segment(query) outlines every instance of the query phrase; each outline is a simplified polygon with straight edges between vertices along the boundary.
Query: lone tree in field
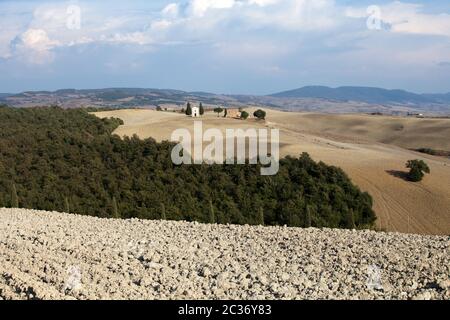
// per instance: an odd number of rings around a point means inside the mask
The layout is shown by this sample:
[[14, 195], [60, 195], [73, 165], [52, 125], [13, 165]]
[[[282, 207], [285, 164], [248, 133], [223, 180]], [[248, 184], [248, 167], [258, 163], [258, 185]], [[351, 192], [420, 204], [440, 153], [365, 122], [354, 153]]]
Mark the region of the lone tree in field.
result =
[[253, 113], [254, 117], [258, 118], [260, 120], [264, 120], [266, 116], [266, 112], [260, 109], [257, 110]]
[[200, 115], [203, 115], [204, 113], [204, 108], [201, 102], [199, 106], [199, 111]]
[[428, 165], [422, 160], [410, 160], [406, 163], [406, 167], [410, 169], [409, 173], [408, 174], [408, 179], [413, 182], [418, 182], [422, 180], [425, 174], [423, 173], [430, 173], [430, 169]]
[[214, 109], [214, 112], [218, 114], [218, 117], [221, 115], [219, 114], [223, 112], [223, 109], [219, 107], [218, 107]]
[[16, 187], [14, 183], [13, 183], [11, 187], [11, 208], [19, 208], [19, 202]]
[[188, 101], [187, 106], [185, 113], [186, 115], [191, 116], [192, 114], [192, 110], [191, 105]]
[[249, 116], [248, 112], [244, 111], [242, 111], [241, 114], [241, 119], [246, 120]]

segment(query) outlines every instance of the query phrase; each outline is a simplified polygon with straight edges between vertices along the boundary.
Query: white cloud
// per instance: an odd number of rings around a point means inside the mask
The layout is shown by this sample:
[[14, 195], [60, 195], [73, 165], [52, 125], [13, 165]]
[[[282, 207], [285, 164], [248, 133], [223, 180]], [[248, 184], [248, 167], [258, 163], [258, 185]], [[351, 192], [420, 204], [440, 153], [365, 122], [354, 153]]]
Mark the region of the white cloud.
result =
[[0, 34], [0, 58], [7, 59], [11, 57], [12, 57], [11, 47], [11, 43], [14, 39], [19, 31], [15, 30], [9, 30], [5, 29], [0, 26], [0, 28], [2, 31]]
[[292, 0], [280, 1], [275, 7], [273, 2], [263, 1], [258, 4], [263, 7], [259, 10], [254, 10], [254, 6], [249, 8], [245, 14], [245, 18], [249, 19], [249, 23], [255, 26], [266, 26], [289, 31], [302, 32], [316, 30], [322, 30], [334, 28], [340, 24], [342, 19], [340, 11], [333, 0]]
[[[37, 6], [32, 13], [32, 20], [28, 22], [26, 28], [20, 26], [9, 33], [1, 33], [0, 38], [0, 57], [5, 58], [17, 57], [31, 64], [41, 64], [51, 62], [54, 57], [53, 49], [61, 47], [69, 47], [97, 42], [113, 44], [119, 43], [142, 45], [148, 45], [153, 43], [152, 36], [145, 32], [138, 31], [136, 25], [143, 29], [149, 20], [148, 16], [123, 13], [118, 16], [109, 14], [87, 4], [76, 10], [68, 10], [74, 4], [68, 3], [52, 3]], [[74, 19], [73, 14], [81, 14], [79, 18], [81, 23], [79, 28], [70, 28], [70, 19]], [[14, 13], [9, 13], [10, 20]]]
[[172, 3], [164, 7], [164, 8], [161, 12], [162, 16], [166, 18], [177, 18], [179, 13], [179, 5], [176, 3]]
[[[357, 32], [367, 32], [368, 30], [352, 30], [354, 18], [367, 19], [367, 7], [343, 7], [333, 0], [190, 0], [186, 3], [179, 0], [165, 6], [158, 12], [135, 11], [112, 13], [103, 5], [83, 4], [80, 9], [81, 27], [78, 31], [67, 29], [68, 3], [53, 3], [36, 6], [31, 19], [25, 28], [19, 31], [20, 27], [5, 29], [1, 20], [2, 33], [0, 37], [0, 57], [7, 58], [13, 56], [18, 47], [31, 49], [30, 54], [52, 52], [55, 48], [93, 43], [124, 44], [133, 44], [139, 46], [155, 46], [170, 43], [209, 43], [213, 44], [228, 43], [242, 47], [244, 51], [249, 50], [248, 39], [253, 46], [258, 41], [271, 46], [278, 46], [277, 40], [280, 35], [293, 39], [298, 39], [312, 32], [316, 34], [323, 32], [334, 33], [341, 36]], [[396, 1], [380, 7], [382, 21], [389, 26], [388, 31], [395, 33], [450, 36], [450, 14], [428, 14], [420, 12], [424, 6]], [[25, 50], [20, 50], [22, 55], [26, 54]]]
[[[406, 6], [398, 4], [392, 7], [394, 11], [388, 14], [385, 14], [387, 22], [392, 25], [392, 31], [396, 32], [427, 35], [438, 35], [450, 37], [450, 15], [446, 14], [433, 15], [429, 14], [423, 14], [418, 12], [419, 7], [412, 5]], [[398, 15], [394, 13], [398, 11]]]
[[27, 48], [32, 50], [41, 51], [46, 51], [51, 49], [59, 44], [58, 41], [50, 40], [48, 36], [46, 31], [41, 29], [29, 29], [21, 35], [21, 44]]
[[[389, 31], [396, 33], [414, 34], [425, 35], [434, 35], [450, 37], [450, 15], [445, 13], [439, 14], [428, 14], [422, 12], [424, 5], [418, 4], [405, 3], [398, 1], [397, 1], [381, 6], [380, 7], [380, 17], [383, 23], [389, 25]], [[348, 8], [346, 11], [346, 16], [352, 18], [367, 18], [367, 14], [365, 8]]]
[[160, 31], [165, 30], [171, 27], [173, 23], [171, 21], [162, 19], [164, 20], [158, 20], [151, 23], [151, 29], [156, 31]]
[[184, 17], [191, 21], [195, 20], [199, 26], [199, 21], [205, 22], [208, 29], [214, 22], [217, 25], [225, 21], [238, 23], [244, 27], [253, 29], [269, 27], [279, 29], [291, 31], [303, 31], [328, 28], [336, 26], [342, 16], [334, 0], [243, 0], [239, 1], [233, 0], [191, 0], [184, 13]]
[[53, 60], [54, 56], [51, 50], [56, 46], [60, 45], [58, 41], [52, 40], [49, 37], [46, 31], [41, 29], [29, 29], [26, 31], [16, 39], [14, 47], [14, 52], [20, 56], [25, 58], [26, 61], [33, 64], [42, 64], [47, 63]]
[[135, 44], [140, 45], [144, 45], [151, 44], [152, 42], [150, 38], [145, 34], [141, 32], [133, 32], [131, 33], [117, 33], [112, 35], [101, 37], [100, 40], [105, 42], [116, 43]]
[[278, 0], [249, 0], [249, 4], [256, 4], [260, 6], [266, 6], [276, 4], [280, 1]]
[[256, 57], [261, 56], [267, 58], [271, 58], [287, 54], [289, 53], [289, 49], [285, 46], [281, 46], [268, 41], [267, 42], [257, 41], [247, 41], [249, 42], [242, 43], [238, 46], [234, 45], [234, 43], [228, 43], [224, 42], [215, 44], [214, 48], [218, 56], [229, 59], [232, 58], [237, 58], [250, 61]]
[[229, 9], [233, 7], [237, 4], [237, 1], [233, 0], [191, 0], [190, 2], [189, 9], [194, 17], [202, 17], [206, 14], [208, 10], [215, 9]]

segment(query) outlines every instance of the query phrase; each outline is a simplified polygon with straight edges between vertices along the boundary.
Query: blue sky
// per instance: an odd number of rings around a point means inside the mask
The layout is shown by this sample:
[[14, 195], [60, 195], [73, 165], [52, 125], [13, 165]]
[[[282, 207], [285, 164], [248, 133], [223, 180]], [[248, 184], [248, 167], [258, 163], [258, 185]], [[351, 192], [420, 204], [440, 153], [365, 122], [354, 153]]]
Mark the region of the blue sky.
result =
[[64, 88], [144, 87], [149, 88], [169, 88], [193, 91], [207, 91], [219, 93], [266, 94], [307, 85], [327, 85], [331, 86], [352, 85], [407, 89], [416, 92], [450, 92], [450, 0], [421, 1], [415, 0], [396, 1], [312, 0], [236, 0], [106, 1], [26, 1], [0, 1], [0, 92], [18, 92], [28, 90], [52, 90]]

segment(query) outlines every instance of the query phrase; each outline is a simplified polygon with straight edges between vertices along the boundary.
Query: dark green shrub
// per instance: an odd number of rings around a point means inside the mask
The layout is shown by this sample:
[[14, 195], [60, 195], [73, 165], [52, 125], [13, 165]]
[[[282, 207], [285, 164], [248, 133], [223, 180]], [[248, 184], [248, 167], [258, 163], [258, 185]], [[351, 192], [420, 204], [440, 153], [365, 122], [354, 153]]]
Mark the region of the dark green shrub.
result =
[[257, 118], [261, 120], [264, 120], [266, 116], [266, 112], [260, 109], [259, 109], [255, 111], [253, 115]]
[[419, 182], [423, 179], [424, 175], [424, 173], [430, 173], [430, 170], [427, 164], [422, 160], [409, 160], [406, 165], [406, 167], [410, 169], [409, 173], [408, 174], [408, 179], [413, 182]]
[[221, 113], [224, 111], [223, 108], [218, 107], [214, 109], [214, 112], [218, 114], [218, 118], [220, 116], [220, 112]]
[[241, 119], [246, 120], [249, 116], [248, 112], [244, 111], [242, 111], [241, 114]]

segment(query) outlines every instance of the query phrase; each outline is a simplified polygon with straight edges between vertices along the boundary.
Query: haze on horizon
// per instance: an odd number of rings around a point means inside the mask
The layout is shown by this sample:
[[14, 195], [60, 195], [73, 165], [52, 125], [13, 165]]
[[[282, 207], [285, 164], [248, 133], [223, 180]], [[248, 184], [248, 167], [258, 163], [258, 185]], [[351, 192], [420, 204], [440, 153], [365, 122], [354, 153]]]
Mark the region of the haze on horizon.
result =
[[320, 0], [166, 0], [125, 2], [117, 1], [54, 1], [28, 0], [19, 2], [7, 0], [0, 3], [0, 92], [19, 92], [31, 90], [81, 89], [117, 87], [168, 88], [189, 91], [242, 94], [268, 94], [308, 85], [345, 86], [367, 86], [409, 90], [418, 93], [450, 92], [450, 3], [446, 0], [429, 1], [419, 0], [392, 1]]

